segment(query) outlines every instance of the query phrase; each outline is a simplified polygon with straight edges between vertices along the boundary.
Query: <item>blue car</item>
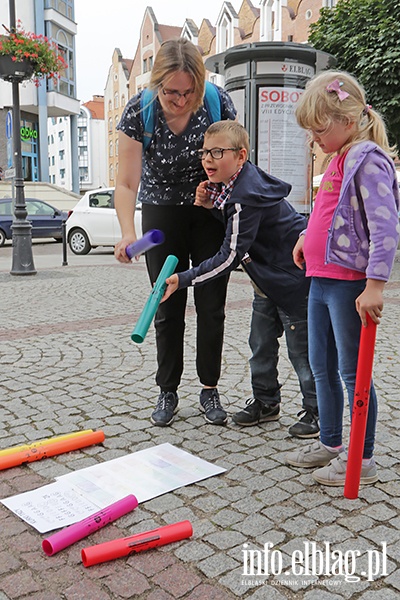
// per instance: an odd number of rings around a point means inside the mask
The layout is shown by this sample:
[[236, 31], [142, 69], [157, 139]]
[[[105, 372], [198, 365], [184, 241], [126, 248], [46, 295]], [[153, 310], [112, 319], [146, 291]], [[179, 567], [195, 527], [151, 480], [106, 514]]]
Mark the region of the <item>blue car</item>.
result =
[[[62, 223], [68, 219], [68, 213], [60, 210], [41, 200], [26, 197], [27, 219], [32, 225], [32, 238], [53, 238], [57, 240], [62, 240]], [[12, 239], [12, 232], [11, 227], [13, 220], [13, 210], [11, 198], [0, 199], [0, 246], [4, 245], [6, 240]]]

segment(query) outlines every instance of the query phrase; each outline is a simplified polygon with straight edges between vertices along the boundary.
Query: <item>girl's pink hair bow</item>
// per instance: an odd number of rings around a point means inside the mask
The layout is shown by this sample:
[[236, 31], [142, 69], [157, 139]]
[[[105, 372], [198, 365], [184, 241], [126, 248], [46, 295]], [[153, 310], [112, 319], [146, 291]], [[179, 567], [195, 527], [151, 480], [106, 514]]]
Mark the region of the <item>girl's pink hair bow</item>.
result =
[[340, 89], [343, 84], [343, 82], [339, 82], [339, 81], [340, 80], [336, 79], [327, 85], [326, 89], [329, 93], [336, 92], [340, 101], [342, 101], [348, 97], [349, 97], [349, 93], [345, 92]]

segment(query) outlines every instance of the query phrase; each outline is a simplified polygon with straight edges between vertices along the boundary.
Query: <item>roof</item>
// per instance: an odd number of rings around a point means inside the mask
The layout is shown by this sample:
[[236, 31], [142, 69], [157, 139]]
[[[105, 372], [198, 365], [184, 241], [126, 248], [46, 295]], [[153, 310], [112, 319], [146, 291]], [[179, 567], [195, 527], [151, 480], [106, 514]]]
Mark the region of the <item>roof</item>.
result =
[[104, 120], [104, 96], [93, 96], [93, 99], [83, 104], [90, 112], [93, 119]]

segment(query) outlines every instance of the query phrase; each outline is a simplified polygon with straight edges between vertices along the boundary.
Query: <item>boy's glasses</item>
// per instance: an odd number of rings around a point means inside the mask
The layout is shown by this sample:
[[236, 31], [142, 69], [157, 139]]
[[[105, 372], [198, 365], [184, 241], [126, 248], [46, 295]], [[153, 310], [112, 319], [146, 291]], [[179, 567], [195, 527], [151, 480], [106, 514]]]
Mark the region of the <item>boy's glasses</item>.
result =
[[162, 93], [166, 96], [179, 101], [182, 96], [185, 100], [189, 99], [187, 98], [194, 93], [194, 90], [189, 90], [183, 93], [180, 93], [180, 92], [176, 90], [172, 90], [165, 88], [161, 87]]
[[223, 148], [201, 149], [197, 151], [200, 160], [204, 160], [207, 156], [210, 153], [211, 157], [218, 160], [223, 158], [223, 156], [224, 152], [229, 151], [236, 151], [240, 150], [240, 148], [232, 147], [228, 148]]

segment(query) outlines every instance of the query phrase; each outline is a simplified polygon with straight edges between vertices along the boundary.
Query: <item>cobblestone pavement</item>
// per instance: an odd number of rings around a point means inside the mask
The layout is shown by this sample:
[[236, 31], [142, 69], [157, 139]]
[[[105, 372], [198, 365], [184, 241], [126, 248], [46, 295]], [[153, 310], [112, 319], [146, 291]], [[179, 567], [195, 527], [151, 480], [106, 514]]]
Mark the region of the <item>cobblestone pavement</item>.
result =
[[[180, 391], [180, 409], [171, 428], [156, 428], [148, 421], [157, 393], [154, 382], [155, 348], [153, 329], [141, 345], [132, 344], [130, 334], [149, 292], [143, 261], [131, 266], [118, 265], [109, 254], [95, 258], [90, 255], [63, 267], [36, 261], [36, 276], [14, 277], [0, 260], [1, 311], [0, 332], [0, 448], [82, 429], [103, 429], [106, 436], [104, 444], [0, 472], [0, 499], [50, 483], [57, 476], [151, 446], [167, 442], [228, 469], [224, 473], [140, 504], [135, 511], [82, 541], [50, 558], [41, 551], [42, 535], [0, 504], [0, 600], [101, 600], [126, 598], [203, 600], [303, 598], [309, 600], [360, 598], [389, 600], [400, 597], [400, 491], [399, 474], [400, 444], [399, 369], [400, 255], [387, 290], [383, 323], [379, 326], [374, 371], [380, 406], [376, 453], [380, 480], [373, 486], [361, 487], [358, 500], [345, 500], [342, 488], [323, 487], [314, 482], [308, 470], [286, 466], [285, 453], [307, 442], [293, 439], [286, 433], [301, 408], [298, 386], [283, 345], [279, 369], [284, 399], [280, 421], [242, 429], [230, 422], [224, 427], [206, 424], [198, 408], [199, 387], [194, 366], [194, 313], [191, 293], [189, 299], [185, 371]], [[252, 292], [245, 273], [234, 272], [230, 280], [222, 379], [218, 388], [230, 415], [241, 407], [251, 394], [248, 367], [249, 349], [247, 344]], [[192, 539], [86, 569], [80, 561], [80, 548], [185, 519], [192, 521], [194, 532]], [[319, 576], [290, 574], [293, 560], [300, 565], [300, 552], [313, 556]], [[250, 555], [261, 558], [261, 573], [251, 571]]]

